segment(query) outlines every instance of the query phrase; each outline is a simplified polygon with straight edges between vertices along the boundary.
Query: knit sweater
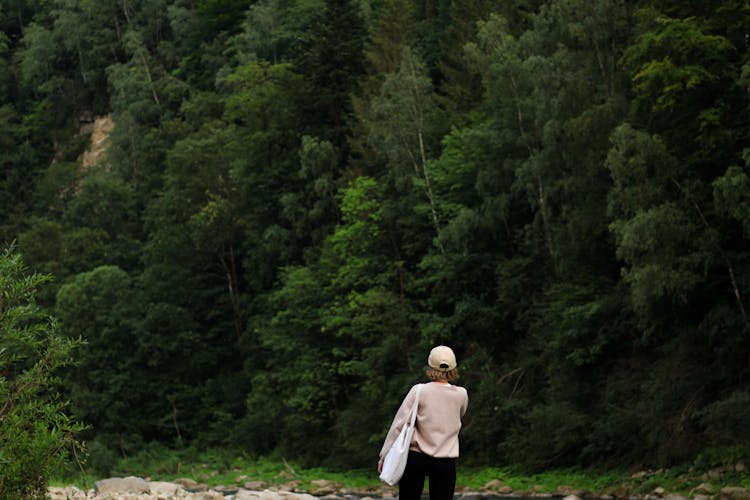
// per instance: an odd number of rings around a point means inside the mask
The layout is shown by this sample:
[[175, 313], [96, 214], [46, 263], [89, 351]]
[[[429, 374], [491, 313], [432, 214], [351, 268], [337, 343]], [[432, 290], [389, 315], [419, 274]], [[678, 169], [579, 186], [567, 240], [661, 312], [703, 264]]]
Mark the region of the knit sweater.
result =
[[[468, 404], [468, 395], [465, 388], [448, 384], [428, 383], [423, 385], [418, 405], [414, 436], [409, 449], [437, 458], [449, 457], [454, 458], [459, 456], [459, 448], [458, 435], [461, 428], [461, 419], [465, 414]], [[416, 396], [417, 385], [414, 385], [403, 401], [395, 416], [380, 453], [380, 457], [382, 461], [408, 419]]]

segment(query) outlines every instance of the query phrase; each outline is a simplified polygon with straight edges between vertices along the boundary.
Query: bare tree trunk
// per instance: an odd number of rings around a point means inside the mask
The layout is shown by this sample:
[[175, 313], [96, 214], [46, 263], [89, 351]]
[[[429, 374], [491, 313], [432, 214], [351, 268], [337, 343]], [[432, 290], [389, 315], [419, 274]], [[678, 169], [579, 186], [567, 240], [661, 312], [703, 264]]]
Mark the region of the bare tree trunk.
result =
[[[536, 175], [537, 187], [537, 200], [539, 204], [540, 213], [545, 237], [545, 241], [554, 269], [558, 269], [554, 240], [553, 236], [550, 229], [546, 205], [546, 198], [542, 177], [538, 174]], [[518, 127], [519, 125], [519, 132], [525, 143], [530, 156], [533, 156], [533, 151], [525, 131], [523, 113], [520, 106], [520, 100], [518, 86], [515, 76], [511, 72], [510, 77], [511, 87], [516, 108]], [[502, 44], [505, 49], [504, 40]]]
[[[154, 100], [157, 105], [160, 105], [160, 103], [156, 90], [155, 86], [150, 70], [149, 66], [144, 54], [141, 52], [141, 60], [145, 69], [148, 81], [150, 85], [152, 91], [152, 95]], [[142, 50], [146, 50], [145, 48]]]
[[241, 336], [242, 330], [240, 309], [239, 302], [239, 289], [237, 268], [236, 259], [233, 246], [228, 244], [229, 263], [222, 255], [220, 262], [225, 275], [229, 296], [233, 314], [233, 324], [237, 341], [239, 341]]
[[[741, 314], [746, 331], [750, 331], [750, 324], [748, 321], [747, 314], [743, 303], [743, 299], [739, 288], [737, 282], [733, 267], [728, 256], [719, 242], [717, 240], [716, 246], [725, 264], [738, 308]], [[703, 212], [699, 205], [674, 177], [672, 181], [690, 201], [698, 214], [701, 221], [706, 229], [712, 229]]]
[[[431, 186], [430, 177], [428, 172], [426, 156], [423, 137], [423, 106], [421, 96], [415, 85], [412, 89], [412, 111], [417, 127], [417, 133], [419, 145], [421, 172], [425, 182], [425, 190], [430, 206], [432, 220], [436, 233], [436, 237], [441, 254], [445, 254], [445, 249], [440, 237], [440, 225], [437, 213], [435, 197]], [[416, 70], [413, 63], [413, 59], [409, 57], [409, 68], [411, 72], [412, 81], [416, 82]], [[415, 162], [415, 170], [419, 170]]]

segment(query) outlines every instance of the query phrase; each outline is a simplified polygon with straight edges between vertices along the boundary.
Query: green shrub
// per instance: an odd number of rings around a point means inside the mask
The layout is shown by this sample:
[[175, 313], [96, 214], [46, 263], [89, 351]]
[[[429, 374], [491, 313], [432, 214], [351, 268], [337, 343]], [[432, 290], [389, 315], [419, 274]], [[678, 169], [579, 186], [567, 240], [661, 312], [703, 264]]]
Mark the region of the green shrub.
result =
[[87, 466], [95, 476], [104, 477], [110, 476], [118, 461], [118, 457], [117, 452], [99, 440], [95, 440], [87, 444], [88, 458]]
[[738, 445], [737, 446], [713, 447], [709, 447], [703, 450], [695, 459], [693, 464], [697, 470], [707, 470], [716, 467], [734, 465], [741, 462], [746, 463], [750, 462], [750, 447]]
[[49, 277], [28, 273], [19, 255], [10, 247], [0, 254], [0, 402], [0, 499], [26, 499], [45, 498], [48, 478], [59, 470], [70, 452], [81, 448], [74, 436], [82, 427], [65, 413], [66, 405], [54, 391], [54, 371], [71, 363], [71, 352], [80, 342], [58, 336], [54, 321], [43, 314], [34, 304], [34, 297], [38, 286]]

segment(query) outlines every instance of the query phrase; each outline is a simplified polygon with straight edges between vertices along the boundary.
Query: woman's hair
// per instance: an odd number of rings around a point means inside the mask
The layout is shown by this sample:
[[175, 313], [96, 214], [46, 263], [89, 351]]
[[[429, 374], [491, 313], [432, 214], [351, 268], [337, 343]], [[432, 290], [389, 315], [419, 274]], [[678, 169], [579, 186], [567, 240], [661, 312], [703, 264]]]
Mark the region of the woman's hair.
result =
[[455, 380], [459, 377], [457, 368], [452, 369], [447, 371], [443, 371], [437, 370], [433, 368], [427, 368], [426, 373], [427, 377], [432, 381], [444, 381], [451, 382]]

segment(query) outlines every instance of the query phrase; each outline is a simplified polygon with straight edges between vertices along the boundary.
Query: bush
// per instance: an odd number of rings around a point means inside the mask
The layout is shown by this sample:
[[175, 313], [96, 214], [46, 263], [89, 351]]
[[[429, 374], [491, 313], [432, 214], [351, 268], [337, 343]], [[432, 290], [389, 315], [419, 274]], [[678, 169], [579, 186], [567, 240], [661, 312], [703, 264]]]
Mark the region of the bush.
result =
[[28, 274], [19, 255], [11, 247], [0, 253], [0, 402], [0, 499], [21, 498], [30, 499], [45, 498], [48, 478], [60, 469], [71, 451], [75, 452], [80, 446], [74, 436], [82, 427], [65, 413], [66, 405], [54, 391], [55, 380], [54, 374], [57, 369], [71, 363], [71, 352], [81, 342], [64, 338], [57, 334], [55, 322], [43, 314], [34, 304], [34, 297], [38, 286], [50, 278], [36, 274]]

